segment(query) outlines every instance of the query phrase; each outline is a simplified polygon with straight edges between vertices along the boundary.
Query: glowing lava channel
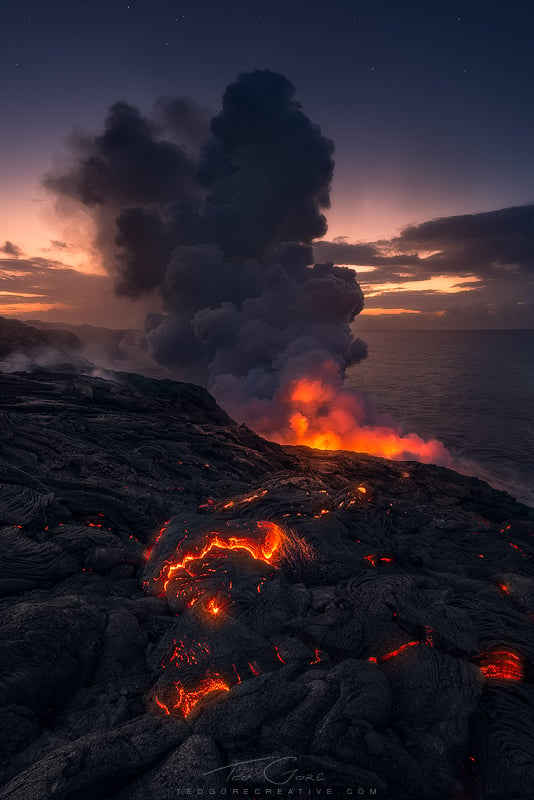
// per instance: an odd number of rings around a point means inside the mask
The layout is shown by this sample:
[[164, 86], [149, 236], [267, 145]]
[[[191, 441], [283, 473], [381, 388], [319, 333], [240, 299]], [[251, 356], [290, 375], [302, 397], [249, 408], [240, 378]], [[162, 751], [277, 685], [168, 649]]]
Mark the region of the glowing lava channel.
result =
[[280, 527], [275, 523], [267, 521], [256, 522], [259, 529], [265, 531], [264, 541], [257, 541], [252, 538], [231, 536], [226, 539], [222, 538], [221, 534], [215, 531], [208, 533], [208, 540], [199, 553], [189, 552], [179, 561], [168, 565], [166, 572], [166, 579], [164, 585], [164, 591], [175, 574], [180, 570], [184, 570], [193, 576], [192, 566], [196, 562], [200, 562], [212, 551], [239, 550], [247, 552], [255, 559], [269, 564], [280, 549], [284, 539], [284, 535]]

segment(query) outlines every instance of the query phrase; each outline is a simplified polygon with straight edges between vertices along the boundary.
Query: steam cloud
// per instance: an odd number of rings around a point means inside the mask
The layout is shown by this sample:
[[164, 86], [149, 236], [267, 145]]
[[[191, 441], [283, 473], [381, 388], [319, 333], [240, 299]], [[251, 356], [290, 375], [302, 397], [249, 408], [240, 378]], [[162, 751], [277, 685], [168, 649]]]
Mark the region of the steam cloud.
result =
[[[73, 142], [72, 159], [65, 171], [47, 176], [45, 185], [61, 196], [75, 199], [91, 210], [117, 293], [136, 298], [159, 290], [165, 313], [147, 316], [144, 341], [155, 360], [174, 369], [181, 378], [206, 385], [233, 417], [278, 440], [340, 446], [330, 439], [305, 437], [311, 413], [319, 423], [319, 434], [335, 423], [339, 432], [377, 422], [370, 408], [359, 398], [342, 390], [346, 368], [367, 356], [366, 344], [354, 336], [349, 325], [363, 308], [363, 296], [353, 270], [329, 263], [313, 264], [311, 241], [326, 234], [327, 226], [323, 210], [329, 208], [334, 146], [301, 110], [291, 81], [268, 70], [242, 74], [224, 93], [221, 112], [209, 123], [191, 101], [163, 99], [150, 120], [125, 102], [111, 107], [103, 134], [93, 138], [80, 136]], [[404, 442], [396, 454], [417, 451], [416, 442]], [[439, 460], [432, 454], [424, 460]]]

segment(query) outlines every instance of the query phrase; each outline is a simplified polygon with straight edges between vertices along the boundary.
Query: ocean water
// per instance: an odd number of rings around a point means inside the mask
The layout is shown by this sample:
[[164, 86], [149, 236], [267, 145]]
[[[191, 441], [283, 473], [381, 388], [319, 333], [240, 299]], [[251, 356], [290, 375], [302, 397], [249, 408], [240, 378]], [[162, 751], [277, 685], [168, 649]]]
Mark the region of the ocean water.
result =
[[522, 501], [534, 506], [534, 331], [375, 331], [360, 334], [369, 345], [369, 358], [349, 370], [346, 386], [368, 393], [380, 411], [390, 414], [401, 426], [404, 432], [414, 432], [425, 438], [438, 438], [449, 449], [460, 471], [482, 477], [497, 488], [504, 489]]

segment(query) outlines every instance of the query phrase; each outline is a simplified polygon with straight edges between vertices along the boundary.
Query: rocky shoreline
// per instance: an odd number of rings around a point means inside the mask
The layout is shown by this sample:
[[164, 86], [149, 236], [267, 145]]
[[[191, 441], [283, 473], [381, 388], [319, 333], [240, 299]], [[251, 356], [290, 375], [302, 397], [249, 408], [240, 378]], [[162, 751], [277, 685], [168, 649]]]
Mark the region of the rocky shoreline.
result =
[[0, 800], [164, 800], [188, 795], [279, 796], [357, 795], [405, 800], [466, 798], [530, 800], [534, 781], [534, 511], [484, 483], [443, 468], [354, 454], [278, 446], [234, 423], [203, 388], [118, 372], [116, 381], [39, 371], [0, 375], [1, 785]]

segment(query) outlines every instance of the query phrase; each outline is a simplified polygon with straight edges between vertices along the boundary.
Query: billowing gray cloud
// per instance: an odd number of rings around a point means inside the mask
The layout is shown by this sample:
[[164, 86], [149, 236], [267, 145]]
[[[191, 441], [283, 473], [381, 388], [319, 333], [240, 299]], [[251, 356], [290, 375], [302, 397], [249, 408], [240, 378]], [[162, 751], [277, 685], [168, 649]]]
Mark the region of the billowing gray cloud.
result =
[[341, 385], [346, 368], [366, 356], [366, 345], [354, 337], [350, 325], [363, 306], [362, 293], [353, 270], [326, 261], [314, 264], [311, 242], [327, 232], [324, 210], [329, 207], [333, 167], [333, 144], [303, 112], [290, 80], [268, 70], [242, 74], [224, 93], [221, 111], [212, 118], [208, 129], [198, 111], [188, 103], [167, 98], [157, 104], [156, 117], [148, 118], [124, 102], [113, 105], [100, 135], [75, 139], [67, 167], [46, 177], [46, 185], [59, 196], [74, 199], [90, 211], [97, 225], [100, 246], [118, 293], [137, 299], [158, 290], [164, 313], [148, 315], [144, 338], [155, 360], [174, 368], [181, 377], [208, 385], [231, 413], [256, 424], [268, 405], [272, 420], [281, 411], [289, 386], [303, 376], [317, 375], [329, 384]]

